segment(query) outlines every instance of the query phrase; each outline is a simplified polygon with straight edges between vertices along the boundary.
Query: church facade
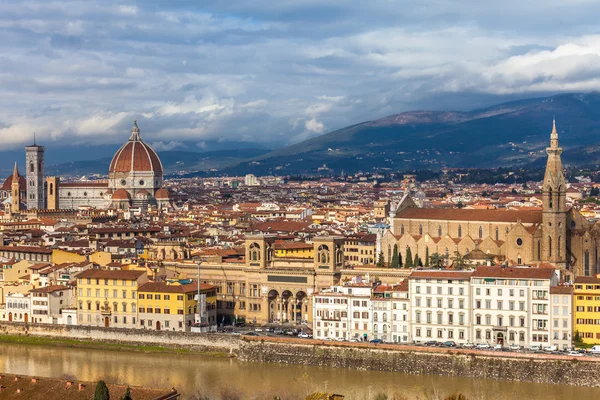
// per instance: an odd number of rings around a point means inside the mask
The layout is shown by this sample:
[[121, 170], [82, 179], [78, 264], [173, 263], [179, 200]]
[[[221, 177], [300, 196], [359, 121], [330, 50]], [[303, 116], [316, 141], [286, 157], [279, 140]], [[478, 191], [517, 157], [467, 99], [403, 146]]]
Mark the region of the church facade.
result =
[[566, 207], [566, 184], [561, 161], [562, 150], [559, 146], [557, 127], [553, 124], [550, 145], [546, 150], [548, 157], [542, 189], [543, 210], [501, 210], [429, 209], [419, 208], [408, 195], [390, 207], [390, 228], [381, 236], [379, 247], [384, 256], [384, 261], [390, 263], [396, 245], [400, 254], [404, 258], [408, 247], [413, 257], [416, 253], [425, 263], [426, 257], [437, 254], [443, 259], [445, 265], [451, 265], [457, 256], [466, 258], [473, 264], [484, 264], [488, 261], [510, 265], [528, 265], [551, 266], [561, 269], [566, 275], [592, 276], [600, 272], [598, 249], [600, 242], [600, 230], [598, 226], [589, 222], [576, 209]]
[[[18, 182], [20, 196], [25, 196], [26, 209], [43, 209], [58, 210], [87, 208], [106, 209], [110, 208], [124, 210], [131, 208], [145, 208], [150, 207], [171, 208], [170, 193], [162, 187], [164, 182], [162, 163], [154, 150], [141, 139], [140, 131], [135, 120], [129, 140], [121, 146], [112, 158], [108, 173], [108, 179], [99, 181], [86, 181], [64, 182], [58, 177], [44, 177], [44, 147], [34, 144], [26, 147], [26, 178], [14, 174], [7, 178], [0, 192], [0, 200], [7, 204], [11, 204], [14, 191], [13, 181]], [[11, 206], [12, 213], [17, 208]], [[25, 206], [19, 210], [24, 211]]]

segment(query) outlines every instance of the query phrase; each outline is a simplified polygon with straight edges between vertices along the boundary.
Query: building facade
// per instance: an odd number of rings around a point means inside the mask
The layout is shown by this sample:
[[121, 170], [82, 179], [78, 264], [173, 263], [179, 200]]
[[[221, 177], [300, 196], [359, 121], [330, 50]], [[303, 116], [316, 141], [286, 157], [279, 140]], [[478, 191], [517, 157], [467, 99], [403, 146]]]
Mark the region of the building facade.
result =
[[589, 222], [575, 209], [566, 207], [566, 194], [567, 186], [562, 169], [561, 154], [563, 149], [559, 147], [557, 125], [553, 124], [546, 168], [542, 189], [542, 210], [513, 210], [491, 209], [486, 210], [419, 208], [409, 196], [404, 196], [402, 200], [391, 205], [390, 212], [390, 229], [383, 235], [380, 246], [386, 262], [391, 262], [391, 254], [395, 244], [402, 255], [409, 247], [413, 255], [417, 254], [422, 257], [436, 253], [443, 257], [446, 265], [451, 265], [456, 254], [470, 257], [473, 264], [484, 264], [487, 260], [511, 266], [522, 265], [547, 265], [562, 269], [565, 275], [592, 276], [600, 272], [600, 260], [598, 254], [598, 247], [600, 243], [600, 227]]
[[600, 343], [600, 276], [593, 277], [577, 277], [574, 282], [573, 289], [574, 335], [579, 337], [583, 343], [590, 344], [595, 344]]

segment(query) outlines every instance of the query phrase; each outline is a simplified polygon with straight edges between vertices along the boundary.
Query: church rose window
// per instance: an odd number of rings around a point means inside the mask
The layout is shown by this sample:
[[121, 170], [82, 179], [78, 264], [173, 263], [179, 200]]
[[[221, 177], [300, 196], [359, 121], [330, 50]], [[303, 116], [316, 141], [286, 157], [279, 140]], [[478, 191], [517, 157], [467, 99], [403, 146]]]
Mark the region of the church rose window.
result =
[[140, 180], [139, 183], [140, 186], [143, 186], [145, 184], [144, 180]]
[[521, 246], [523, 244], [523, 240], [521, 238], [517, 238], [516, 242], [518, 246]]
[[121, 180], [121, 185], [124, 186], [125, 186], [127, 182], [125, 181], [127, 180]]

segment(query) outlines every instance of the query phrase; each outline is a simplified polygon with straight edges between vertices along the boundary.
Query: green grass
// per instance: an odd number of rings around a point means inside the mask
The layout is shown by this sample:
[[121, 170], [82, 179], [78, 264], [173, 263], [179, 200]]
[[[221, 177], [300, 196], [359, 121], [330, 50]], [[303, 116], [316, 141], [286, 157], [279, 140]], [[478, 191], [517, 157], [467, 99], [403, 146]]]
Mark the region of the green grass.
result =
[[61, 347], [66, 347], [126, 351], [149, 353], [193, 354], [209, 356], [217, 358], [227, 358], [232, 357], [228, 354], [223, 352], [215, 352], [203, 351], [154, 345], [143, 345], [116, 343], [89, 340], [85, 340], [32, 336], [9, 335], [0, 335], [0, 343], [7, 343]]

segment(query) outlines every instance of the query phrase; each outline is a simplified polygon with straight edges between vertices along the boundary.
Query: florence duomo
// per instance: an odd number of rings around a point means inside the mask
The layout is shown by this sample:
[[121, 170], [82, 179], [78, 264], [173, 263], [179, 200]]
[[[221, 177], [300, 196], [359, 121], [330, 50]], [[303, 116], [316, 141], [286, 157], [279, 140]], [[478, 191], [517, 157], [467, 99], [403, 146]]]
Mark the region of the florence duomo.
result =
[[493, 263], [502, 263], [513, 266], [530, 265], [559, 268], [569, 275], [582, 276], [592, 276], [600, 272], [598, 256], [598, 247], [600, 240], [600, 228], [586, 219], [574, 208], [566, 208], [566, 185], [561, 158], [562, 149], [559, 145], [559, 139], [555, 121], [553, 121], [549, 147], [546, 148], [547, 160], [542, 186], [542, 210], [511, 210], [491, 209], [481, 210], [426, 208], [419, 208], [408, 195], [392, 205], [390, 211], [390, 229], [383, 234], [381, 240], [381, 249], [387, 262], [391, 260], [393, 248], [403, 249], [410, 248], [412, 254], [426, 255], [439, 254], [449, 260], [456, 254], [467, 255], [471, 261], [485, 263], [488, 259]]
[[[108, 179], [97, 181], [84, 181], [64, 182], [58, 177], [45, 177], [44, 172], [44, 161], [45, 147], [35, 143], [26, 147], [26, 177], [21, 176], [15, 163], [14, 172], [4, 182], [0, 191], [0, 198], [4, 205], [4, 209], [14, 214], [28, 210], [76, 210], [85, 208], [92, 209], [110, 209], [127, 210], [131, 208], [144, 209], [150, 207], [156, 207], [160, 209], [172, 207], [169, 191], [162, 186], [164, 181], [162, 164], [156, 152], [142, 140], [137, 122], [135, 120], [129, 140], [122, 145], [113, 156], [108, 173]], [[18, 187], [19, 201], [15, 202], [15, 182]]]

